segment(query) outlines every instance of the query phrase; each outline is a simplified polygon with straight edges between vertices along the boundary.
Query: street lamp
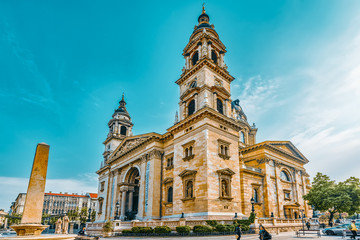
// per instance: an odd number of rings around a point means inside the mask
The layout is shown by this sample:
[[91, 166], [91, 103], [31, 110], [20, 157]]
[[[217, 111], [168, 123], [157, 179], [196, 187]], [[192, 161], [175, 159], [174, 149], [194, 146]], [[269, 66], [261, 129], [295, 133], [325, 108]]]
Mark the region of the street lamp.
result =
[[87, 222], [91, 222], [91, 209], [90, 207], [88, 211], [89, 213], [88, 217]]
[[315, 207], [313, 204], [311, 207], [313, 211], [313, 213], [312, 218], [316, 218], [317, 217], [315, 211]]
[[251, 210], [253, 214], [255, 212], [254, 205], [255, 201], [253, 197], [252, 197], [250, 201], [252, 205], [252, 210]]
[[304, 218], [305, 214], [304, 213], [304, 209], [300, 209], [302, 222], [303, 230], [303, 235], [305, 235], [305, 233], [304, 230], [305, 232], [304, 226], [305, 228], [304, 223]]
[[118, 200], [116, 203], [116, 209], [115, 220], [119, 220], [119, 210], [120, 204]]

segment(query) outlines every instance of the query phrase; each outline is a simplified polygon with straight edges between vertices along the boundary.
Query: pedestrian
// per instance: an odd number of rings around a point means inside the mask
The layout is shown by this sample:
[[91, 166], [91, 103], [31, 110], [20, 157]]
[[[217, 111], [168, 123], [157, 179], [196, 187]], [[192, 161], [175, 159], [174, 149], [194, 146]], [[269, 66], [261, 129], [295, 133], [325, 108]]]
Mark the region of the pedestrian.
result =
[[350, 228], [350, 230], [352, 234], [351, 239], [356, 239], [357, 234], [357, 230], [354, 219], [351, 223]]
[[333, 222], [331, 222], [333, 221], [329, 222], [329, 226], [332, 227], [333, 227]]
[[310, 230], [311, 225], [309, 221], [307, 221], [306, 224], [307, 230]]
[[85, 229], [87, 228], [83, 227], [78, 233], [78, 235], [83, 236], [85, 235]]
[[262, 227], [261, 225], [261, 229], [259, 235], [260, 233], [260, 239], [263, 240], [267, 240], [272, 239], [272, 237], [270, 233], [268, 233], [268, 232], [263, 225]]
[[241, 238], [241, 234], [242, 236], [240, 225], [238, 224], [235, 228], [235, 233], [236, 233], [238, 237], [237, 236], [237, 240], [240, 240]]

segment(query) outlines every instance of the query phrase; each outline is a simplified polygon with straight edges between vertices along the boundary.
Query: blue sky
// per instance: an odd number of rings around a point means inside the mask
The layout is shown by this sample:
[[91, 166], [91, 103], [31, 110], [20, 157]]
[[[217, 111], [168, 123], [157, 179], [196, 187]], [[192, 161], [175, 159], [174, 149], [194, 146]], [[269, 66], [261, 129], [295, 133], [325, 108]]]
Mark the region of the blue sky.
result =
[[[75, 192], [97, 191], [96, 172], [102, 159], [103, 142], [107, 133], [107, 124], [124, 91], [128, 109], [134, 123], [134, 134], [153, 132], [164, 133], [173, 122], [178, 105], [179, 89], [175, 82], [180, 75], [185, 62], [181, 54], [188, 41], [201, 10], [202, 1], [19, 1], [1, 0], [0, 5], [0, 190], [0, 208], [8, 208], [19, 192], [25, 192], [37, 142], [50, 143], [47, 190]], [[257, 140], [291, 140], [309, 159], [308, 171], [312, 176], [319, 170], [337, 180], [343, 180], [350, 176], [359, 176], [360, 166], [358, 159], [360, 152], [360, 30], [360, 1], [321, 0], [263, 1], [243, 1], [206, 1], [206, 10], [228, 51], [225, 58], [229, 71], [236, 79], [232, 84], [232, 99], [239, 98], [250, 123], [255, 122], [258, 128]]]

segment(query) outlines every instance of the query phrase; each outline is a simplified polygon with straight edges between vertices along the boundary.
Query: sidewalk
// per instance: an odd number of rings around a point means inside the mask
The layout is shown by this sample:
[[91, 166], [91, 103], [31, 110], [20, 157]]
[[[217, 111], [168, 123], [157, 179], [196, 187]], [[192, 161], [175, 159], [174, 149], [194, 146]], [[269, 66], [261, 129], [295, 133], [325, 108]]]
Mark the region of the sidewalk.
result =
[[[182, 240], [232, 240], [236, 239], [236, 235], [227, 235], [225, 236], [207, 236], [199, 237], [201, 236], [187, 237], [113, 237], [109, 239], [112, 240], [130, 240], [147, 239], [156, 240], [154, 239], [169, 240], [173, 240], [175, 239]], [[273, 234], [272, 235], [272, 239], [275, 240], [304, 239], [310, 239], [331, 240], [342, 240], [341, 236], [321, 236], [321, 238], [316, 237], [318, 236], [311, 235], [307, 235], [303, 237], [297, 237], [295, 236], [295, 232], [289, 232], [285, 233], [280, 233], [279, 235]], [[249, 235], [245, 235], [240, 239], [245, 240], [257, 240], [259, 239], [258, 235], [254, 235], [253, 234]], [[349, 237], [345, 238], [349, 240]], [[100, 238], [104, 240], [106, 239], [104, 238]], [[105, 238], [108, 239], [110, 238]]]

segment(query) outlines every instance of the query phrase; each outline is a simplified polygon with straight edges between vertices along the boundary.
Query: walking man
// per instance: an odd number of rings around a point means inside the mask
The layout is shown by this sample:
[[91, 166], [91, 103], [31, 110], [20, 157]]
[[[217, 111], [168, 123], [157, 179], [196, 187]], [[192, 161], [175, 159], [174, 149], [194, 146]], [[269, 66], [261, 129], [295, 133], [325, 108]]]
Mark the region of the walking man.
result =
[[352, 233], [351, 239], [356, 239], [357, 233], [357, 229], [355, 223], [355, 221], [353, 220], [350, 226], [350, 229]]
[[238, 224], [235, 229], [235, 233], [236, 233], [238, 237], [237, 236], [237, 240], [240, 240], [241, 238], [241, 229], [239, 224]]

